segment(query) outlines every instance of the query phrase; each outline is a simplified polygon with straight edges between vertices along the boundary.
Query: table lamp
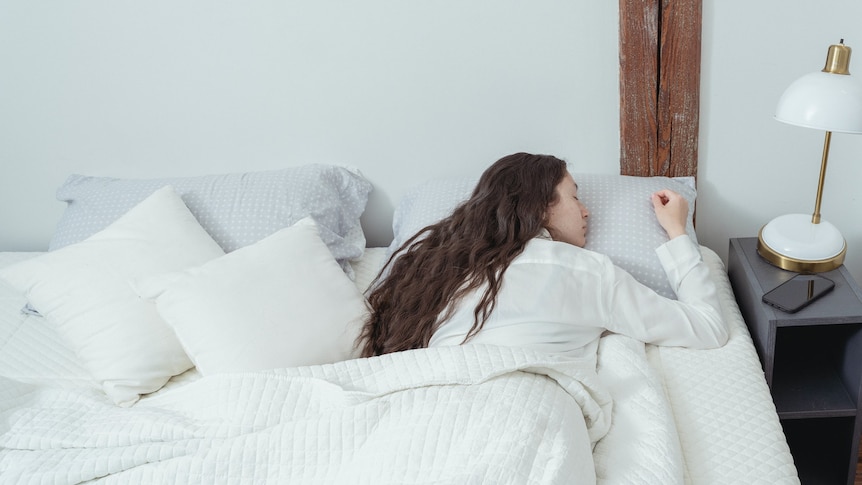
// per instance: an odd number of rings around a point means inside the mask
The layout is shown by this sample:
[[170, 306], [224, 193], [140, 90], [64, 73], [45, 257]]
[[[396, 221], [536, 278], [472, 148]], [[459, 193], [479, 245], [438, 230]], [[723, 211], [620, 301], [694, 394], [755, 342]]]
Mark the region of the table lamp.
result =
[[778, 102], [775, 118], [779, 121], [793, 125], [825, 131], [825, 135], [820, 172], [813, 215], [803, 214], [788, 214], [777, 217], [762, 227], [758, 236], [757, 251], [766, 260], [774, 265], [787, 270], [802, 273], [813, 273], [827, 271], [837, 268], [843, 263], [846, 251], [845, 239], [834, 225], [821, 218], [820, 209], [832, 132], [862, 134], [862, 82], [850, 75], [849, 68], [851, 48], [841, 43], [829, 46], [825, 68], [821, 71], [810, 73], [798, 79], [787, 88]]

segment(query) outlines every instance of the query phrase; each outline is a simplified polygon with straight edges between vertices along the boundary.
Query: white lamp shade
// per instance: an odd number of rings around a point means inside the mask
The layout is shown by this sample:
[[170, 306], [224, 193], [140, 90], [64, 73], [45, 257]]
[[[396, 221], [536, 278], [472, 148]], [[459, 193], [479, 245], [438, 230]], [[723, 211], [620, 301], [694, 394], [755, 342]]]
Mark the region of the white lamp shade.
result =
[[833, 132], [848, 133], [862, 133], [862, 82], [848, 74], [836, 74], [825, 72], [813, 72], [798, 79], [785, 90], [778, 103], [775, 116], [777, 120], [793, 125]]

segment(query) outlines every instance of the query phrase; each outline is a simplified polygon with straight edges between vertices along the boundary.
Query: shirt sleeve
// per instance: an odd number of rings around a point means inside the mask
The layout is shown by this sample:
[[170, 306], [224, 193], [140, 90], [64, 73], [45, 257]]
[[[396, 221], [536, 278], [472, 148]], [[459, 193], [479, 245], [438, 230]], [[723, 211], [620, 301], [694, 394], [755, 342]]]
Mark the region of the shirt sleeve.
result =
[[726, 343], [728, 338], [728, 329], [721, 312], [717, 289], [709, 274], [709, 269], [702, 260], [699, 249], [687, 234], [674, 238], [655, 250], [679, 300], [665, 298], [634, 279], [630, 274], [613, 265], [608, 271], [608, 289], [605, 300], [608, 330], [627, 335], [647, 343], [703, 349], [720, 347]]

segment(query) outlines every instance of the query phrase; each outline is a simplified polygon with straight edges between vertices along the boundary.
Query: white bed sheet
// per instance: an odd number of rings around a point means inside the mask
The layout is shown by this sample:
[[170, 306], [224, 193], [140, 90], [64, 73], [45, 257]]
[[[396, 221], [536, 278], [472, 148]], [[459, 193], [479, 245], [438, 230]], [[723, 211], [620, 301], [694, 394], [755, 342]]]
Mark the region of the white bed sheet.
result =
[[[798, 479], [751, 341], [735, 303], [722, 263], [714, 253], [705, 247], [702, 251], [720, 286], [723, 306], [732, 330], [730, 343], [720, 350], [700, 351], [645, 346], [624, 337], [611, 335], [601, 339], [598, 374], [614, 401], [610, 429], [593, 450], [598, 483], [687, 483], [700, 484], [741, 483], [798, 483]], [[98, 388], [44, 319], [19, 313], [26, 300], [0, 281], [0, 374], [13, 380], [18, 391], [11, 390], [0, 410], [7, 423], [0, 423], [0, 455], [0, 468], [27, 462], [11, 442], [21, 443], [21, 435], [9, 430], [9, 423], [29, 406], [20, 404], [21, 383], [37, 383], [40, 390], [75, 401], [56, 389], [69, 389], [98, 396]], [[384, 248], [372, 248], [354, 265], [357, 285], [362, 289], [374, 278], [385, 252]], [[173, 379], [162, 391], [143, 399], [143, 403], [157, 402], [200, 380], [193, 369]], [[38, 253], [0, 253], [0, 266], [30, 257]], [[34, 449], [29, 456], [44, 458], [45, 449]], [[180, 462], [165, 459], [165, 470]], [[120, 457], [102, 449], [104, 459]], [[52, 437], [42, 436], [40, 443], [50, 443]], [[535, 483], [557, 483], [549, 478]], [[74, 469], [65, 464], [64, 473]], [[196, 386], [213, 385], [207, 381]]]

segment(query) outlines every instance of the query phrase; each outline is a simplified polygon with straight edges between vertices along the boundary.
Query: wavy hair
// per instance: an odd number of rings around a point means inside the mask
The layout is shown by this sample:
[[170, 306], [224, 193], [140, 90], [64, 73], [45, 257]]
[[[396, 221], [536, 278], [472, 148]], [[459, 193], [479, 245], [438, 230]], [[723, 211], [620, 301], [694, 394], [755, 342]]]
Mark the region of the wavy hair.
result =
[[468, 340], [478, 333], [494, 309], [505, 271], [530, 240], [538, 235], [544, 226], [546, 209], [558, 199], [556, 188], [567, 172], [566, 162], [552, 156], [517, 153], [502, 158], [486, 169], [480, 178], [470, 198], [457, 207], [450, 216], [420, 230], [403, 244], [389, 259], [372, 284], [368, 299], [371, 309], [359, 337], [363, 358], [398, 351], [427, 347], [433, 334], [453, 313], [461, 299], [471, 292], [485, 286], [485, 290], [473, 312], [474, 322], [464, 341]]

